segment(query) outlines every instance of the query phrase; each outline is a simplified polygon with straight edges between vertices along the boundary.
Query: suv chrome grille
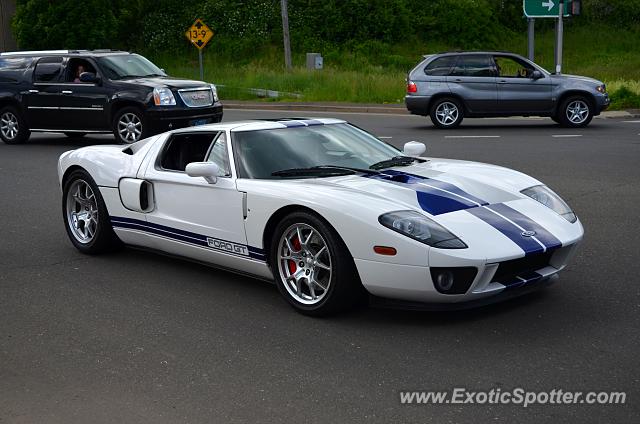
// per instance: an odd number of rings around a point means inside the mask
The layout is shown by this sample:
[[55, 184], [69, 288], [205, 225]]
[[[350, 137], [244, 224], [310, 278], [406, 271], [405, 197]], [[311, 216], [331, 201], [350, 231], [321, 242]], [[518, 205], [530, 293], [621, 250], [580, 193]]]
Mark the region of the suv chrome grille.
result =
[[201, 88], [197, 89], [184, 89], [178, 91], [181, 98], [185, 105], [189, 107], [204, 107], [209, 106], [213, 104], [213, 97], [212, 92], [210, 88]]

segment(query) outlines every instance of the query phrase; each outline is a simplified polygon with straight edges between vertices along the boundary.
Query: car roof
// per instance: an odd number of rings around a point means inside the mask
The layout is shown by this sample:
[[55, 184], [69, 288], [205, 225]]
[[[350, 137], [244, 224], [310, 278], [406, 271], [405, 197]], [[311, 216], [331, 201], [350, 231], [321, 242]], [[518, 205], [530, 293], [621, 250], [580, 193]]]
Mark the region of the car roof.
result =
[[498, 55], [508, 55], [521, 56], [518, 54], [513, 52], [507, 51], [476, 51], [469, 50], [465, 51], [451, 51], [441, 52], [433, 54], [424, 55], [423, 58], [428, 58], [436, 56], [457, 55], [471, 55], [475, 54]]
[[24, 51], [4, 52], [0, 53], [0, 56], [5, 57], [19, 57], [23, 56], [27, 57], [52, 56], [104, 56], [128, 54], [134, 54], [130, 52], [106, 49], [97, 49], [95, 50], [51, 50], [29, 51]]
[[280, 129], [286, 128], [303, 127], [346, 123], [346, 121], [334, 118], [311, 118], [307, 117], [301, 118], [295, 118], [285, 117], [287, 118], [265, 119], [260, 119], [240, 121], [210, 124], [180, 129], [174, 131], [174, 133], [200, 131], [224, 131], [228, 130], [234, 132], [241, 132], [265, 130]]

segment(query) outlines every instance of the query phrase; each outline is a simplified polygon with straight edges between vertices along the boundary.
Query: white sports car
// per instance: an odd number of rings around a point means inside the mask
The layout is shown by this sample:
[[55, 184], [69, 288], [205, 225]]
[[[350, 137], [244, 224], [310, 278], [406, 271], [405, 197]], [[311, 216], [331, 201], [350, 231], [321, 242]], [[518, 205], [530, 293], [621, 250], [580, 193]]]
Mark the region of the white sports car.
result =
[[508, 298], [549, 284], [566, 265], [583, 236], [583, 229], [575, 214], [557, 194], [535, 179], [507, 168], [472, 162], [419, 157], [426, 150], [422, 143], [408, 142], [402, 152], [349, 123], [335, 119], [286, 119], [215, 124], [178, 130], [158, 135], [127, 146], [90, 146], [61, 154], [58, 167], [63, 194], [62, 208], [64, 224], [72, 243], [82, 252], [92, 254], [114, 249], [124, 244], [153, 249], [276, 282], [284, 298], [303, 314], [322, 315], [348, 307], [365, 297], [394, 306], [440, 308], [469, 307]]

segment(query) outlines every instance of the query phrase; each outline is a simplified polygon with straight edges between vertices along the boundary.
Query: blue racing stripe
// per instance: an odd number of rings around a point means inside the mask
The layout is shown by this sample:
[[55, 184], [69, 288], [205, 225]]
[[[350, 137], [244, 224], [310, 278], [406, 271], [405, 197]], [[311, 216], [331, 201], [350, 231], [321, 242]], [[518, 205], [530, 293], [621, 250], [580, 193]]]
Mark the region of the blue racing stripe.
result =
[[417, 200], [421, 208], [433, 215], [437, 215], [466, 209], [475, 208], [482, 205], [487, 205], [488, 203], [464, 191], [452, 184], [429, 178], [394, 170], [386, 170], [378, 174], [370, 174], [364, 175], [365, 177], [398, 184], [406, 185], [415, 191], [417, 196]]
[[477, 208], [469, 209], [467, 212], [486, 222], [507, 237], [516, 244], [524, 251], [525, 255], [529, 255], [544, 252], [544, 248], [532, 238], [522, 236], [522, 230], [515, 225], [501, 217], [485, 207], [479, 207]]
[[500, 203], [498, 204], [494, 204], [487, 206], [489, 208], [499, 213], [528, 231], [535, 231], [535, 236], [534, 237], [544, 244], [547, 250], [555, 249], [561, 247], [562, 243], [556, 237], [543, 227], [528, 217], [505, 204]]
[[[248, 257], [262, 261], [266, 261], [266, 255], [263, 249], [204, 235], [141, 220], [122, 217], [111, 217], [111, 223], [114, 228], [121, 228], [134, 229], [140, 231], [165, 237], [177, 241], [228, 253], [243, 257]], [[218, 241], [234, 245], [243, 246], [247, 249], [248, 256], [225, 249], [217, 248], [210, 245], [208, 239], [214, 239]]]

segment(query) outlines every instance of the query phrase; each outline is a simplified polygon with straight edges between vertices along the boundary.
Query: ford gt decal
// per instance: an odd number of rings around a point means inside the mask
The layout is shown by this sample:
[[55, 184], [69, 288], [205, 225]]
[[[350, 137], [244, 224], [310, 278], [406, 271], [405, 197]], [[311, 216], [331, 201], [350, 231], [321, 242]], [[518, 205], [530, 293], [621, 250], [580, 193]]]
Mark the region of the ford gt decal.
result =
[[238, 256], [242, 256], [261, 261], [266, 261], [266, 255], [262, 249], [216, 238], [145, 221], [136, 219], [113, 216], [111, 222], [113, 228], [133, 229], [139, 231], [160, 236], [184, 243], [219, 251]]
[[378, 174], [365, 175], [365, 177], [402, 185], [406, 185], [410, 188], [416, 191], [418, 204], [424, 210], [432, 215], [437, 215], [487, 205], [489, 203], [466, 192], [455, 185], [442, 181], [417, 175], [394, 170], [386, 170]]

